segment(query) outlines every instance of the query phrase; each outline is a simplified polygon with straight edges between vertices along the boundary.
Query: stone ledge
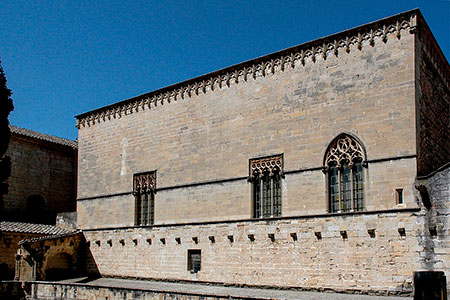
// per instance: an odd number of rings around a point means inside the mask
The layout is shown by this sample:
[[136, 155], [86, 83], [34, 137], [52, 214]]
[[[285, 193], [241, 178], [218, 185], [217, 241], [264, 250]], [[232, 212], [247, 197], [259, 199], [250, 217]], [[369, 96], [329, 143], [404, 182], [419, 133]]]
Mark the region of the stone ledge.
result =
[[158, 299], [161, 294], [165, 296], [176, 295], [178, 299], [198, 299], [206, 297], [209, 299], [239, 299], [266, 300], [271, 299], [302, 300], [323, 300], [327, 299], [344, 300], [402, 300], [410, 298], [391, 296], [385, 296], [393, 293], [388, 291], [380, 292], [381, 291], [374, 292], [374, 295], [368, 295], [371, 291], [350, 290], [345, 294], [339, 291], [324, 290], [320, 292], [311, 290], [307, 291], [296, 289], [281, 289], [249, 287], [226, 286], [181, 282], [154, 281], [150, 280], [136, 280], [112, 278], [99, 278], [88, 282], [84, 279], [67, 280], [63, 282], [47, 282], [37, 281], [28, 283], [35, 286], [32, 289], [34, 294], [32, 299], [51, 299], [48, 297], [59, 297], [58, 294], [65, 295], [62, 299], [71, 299], [69, 295], [75, 293], [79, 298], [82, 294], [94, 296], [106, 296], [110, 299], [118, 299], [128, 294], [133, 295], [133, 299]]

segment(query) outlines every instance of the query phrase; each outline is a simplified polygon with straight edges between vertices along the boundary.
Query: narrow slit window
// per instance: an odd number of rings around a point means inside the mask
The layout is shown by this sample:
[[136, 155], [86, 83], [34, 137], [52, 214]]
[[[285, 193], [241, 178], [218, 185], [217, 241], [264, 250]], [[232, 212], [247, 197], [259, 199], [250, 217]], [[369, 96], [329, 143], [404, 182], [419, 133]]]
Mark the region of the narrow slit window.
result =
[[402, 204], [404, 203], [403, 196], [403, 189], [396, 189], [396, 200], [397, 204]]

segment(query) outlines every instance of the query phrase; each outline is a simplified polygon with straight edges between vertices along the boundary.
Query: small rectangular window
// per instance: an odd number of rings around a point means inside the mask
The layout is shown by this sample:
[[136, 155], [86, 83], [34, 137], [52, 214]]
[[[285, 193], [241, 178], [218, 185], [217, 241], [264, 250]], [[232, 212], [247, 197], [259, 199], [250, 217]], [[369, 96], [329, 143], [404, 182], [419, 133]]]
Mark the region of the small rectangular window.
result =
[[188, 252], [188, 271], [190, 271], [192, 273], [198, 273], [201, 269], [201, 250], [197, 249], [189, 249]]
[[403, 189], [396, 189], [396, 200], [397, 204], [402, 204], [404, 203], [403, 200], [404, 202], [403, 197]]

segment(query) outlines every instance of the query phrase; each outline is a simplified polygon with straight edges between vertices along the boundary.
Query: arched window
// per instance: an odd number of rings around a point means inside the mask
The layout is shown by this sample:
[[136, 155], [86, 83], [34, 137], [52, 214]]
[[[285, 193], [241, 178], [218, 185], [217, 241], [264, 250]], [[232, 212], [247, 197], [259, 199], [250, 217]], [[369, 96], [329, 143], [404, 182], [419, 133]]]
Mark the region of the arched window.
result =
[[325, 156], [324, 167], [328, 174], [328, 184], [329, 210], [332, 213], [339, 212], [362, 211], [364, 207], [364, 195], [363, 186], [364, 182], [363, 175], [363, 150], [361, 146], [355, 139], [350, 136], [345, 134], [341, 134], [331, 143]]
[[134, 182], [133, 193], [134, 193], [136, 202], [135, 203], [136, 207], [135, 211], [136, 215], [135, 220], [136, 225], [150, 225], [154, 224], [154, 197], [156, 185], [156, 171], [149, 172], [140, 174], [134, 174]]
[[283, 169], [283, 155], [278, 155], [274, 156], [266, 157], [255, 159], [250, 159], [250, 175], [248, 180], [253, 183], [253, 217], [258, 218], [274, 217], [281, 216], [281, 181]]

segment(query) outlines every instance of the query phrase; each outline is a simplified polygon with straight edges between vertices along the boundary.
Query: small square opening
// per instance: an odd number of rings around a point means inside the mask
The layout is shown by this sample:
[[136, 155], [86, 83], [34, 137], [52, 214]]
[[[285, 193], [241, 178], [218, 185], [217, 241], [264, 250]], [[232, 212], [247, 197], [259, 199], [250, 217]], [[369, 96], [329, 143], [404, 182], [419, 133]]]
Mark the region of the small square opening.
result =
[[201, 269], [201, 250], [197, 249], [189, 249], [188, 252], [188, 271], [190, 271], [190, 273], [198, 273]]

